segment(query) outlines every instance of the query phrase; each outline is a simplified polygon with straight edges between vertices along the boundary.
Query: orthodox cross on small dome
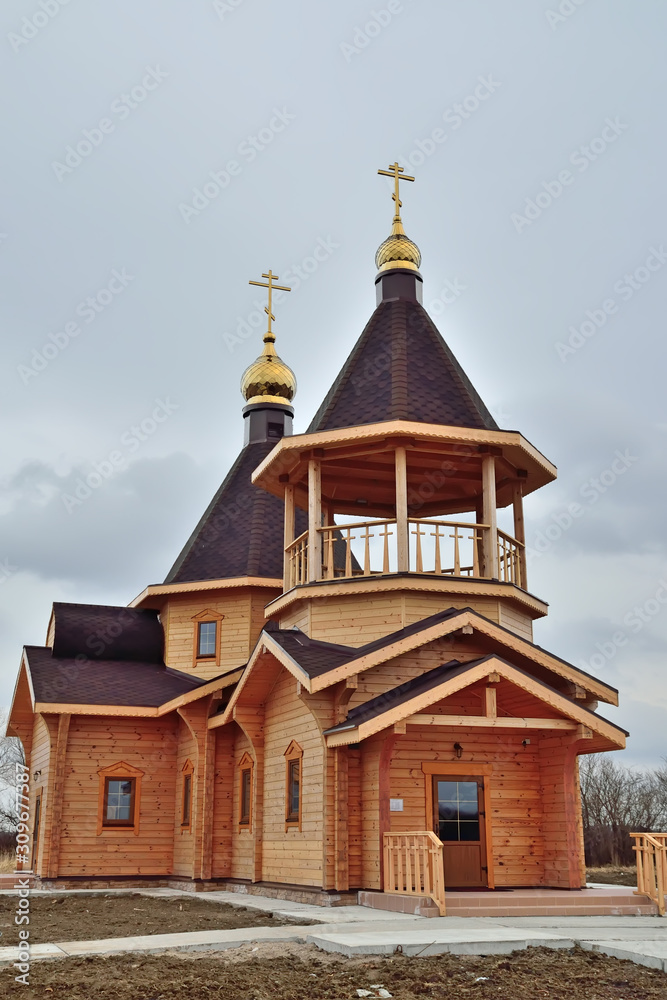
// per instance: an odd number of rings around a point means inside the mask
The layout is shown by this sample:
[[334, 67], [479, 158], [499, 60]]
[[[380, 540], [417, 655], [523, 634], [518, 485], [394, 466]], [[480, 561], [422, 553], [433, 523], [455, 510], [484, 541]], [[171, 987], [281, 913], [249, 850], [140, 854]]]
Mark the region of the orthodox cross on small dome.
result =
[[392, 195], [392, 199], [395, 203], [395, 214], [394, 221], [400, 221], [400, 209], [402, 205], [399, 195], [399, 181], [414, 181], [416, 178], [404, 174], [404, 168], [400, 166], [397, 161], [394, 164], [390, 165], [388, 170], [378, 170], [378, 174], [394, 178], [395, 186], [395, 190]]
[[268, 306], [264, 306], [264, 310], [267, 314], [268, 318], [268, 327], [266, 340], [269, 335], [271, 339], [275, 339], [273, 336], [271, 323], [276, 319], [272, 312], [272, 292], [274, 289], [282, 291], [290, 292], [291, 288], [274, 284], [274, 281], [279, 280], [279, 276], [273, 274], [270, 268], [268, 273], [263, 273], [262, 277], [269, 280], [265, 282], [249, 280], [249, 284], [267, 288], [268, 290]]

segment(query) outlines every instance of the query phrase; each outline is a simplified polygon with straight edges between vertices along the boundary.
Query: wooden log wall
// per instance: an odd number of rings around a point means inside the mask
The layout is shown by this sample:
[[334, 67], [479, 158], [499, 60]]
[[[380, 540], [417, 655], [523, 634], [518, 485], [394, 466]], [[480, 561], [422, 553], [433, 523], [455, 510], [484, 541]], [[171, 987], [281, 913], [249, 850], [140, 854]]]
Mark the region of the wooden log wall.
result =
[[533, 639], [532, 620], [517, 607], [510, 607], [496, 598], [480, 596], [451, 596], [446, 594], [411, 591], [381, 591], [366, 595], [331, 595], [306, 603], [299, 602], [287, 609], [280, 617], [280, 628], [297, 627], [313, 638], [353, 646], [360, 646], [450, 607], [463, 608], [468, 607], [529, 641]]
[[[263, 846], [262, 878], [267, 881], [276, 881], [307, 885], [322, 886], [325, 831], [322, 803], [325, 792], [324, 767], [324, 748], [318, 725], [312, 713], [296, 695], [296, 680], [283, 669], [266, 703], [264, 733], [265, 763], [264, 767]], [[286, 788], [286, 766], [284, 754], [293, 739], [303, 750], [301, 773], [302, 814], [301, 829], [285, 824]]]
[[[163, 875], [171, 873], [174, 853], [175, 773], [177, 765], [176, 716], [172, 714], [161, 719], [143, 719], [72, 716], [69, 728], [64, 781], [62, 822], [58, 876]], [[99, 770], [121, 760], [143, 771], [141, 792], [139, 833], [110, 828], [97, 835], [99, 788]]]
[[[496, 734], [479, 731], [463, 735], [460, 729], [449, 730], [439, 727], [437, 734], [428, 727], [410, 727], [406, 735], [396, 735], [391, 755], [388, 797], [403, 798], [404, 811], [389, 813], [389, 831], [395, 833], [428, 829], [427, 806], [431, 777], [422, 771], [422, 762], [442, 764], [442, 774], [455, 772], [477, 774], [476, 767], [491, 766], [488, 778], [490, 790], [492, 838], [492, 860], [496, 886], [512, 886], [551, 884], [545, 877], [545, 845], [542, 829], [544, 818], [540, 763], [540, 749], [535, 740], [527, 747], [521, 746], [526, 732]], [[374, 878], [369, 887], [377, 887], [379, 879], [379, 849], [375, 849], [381, 823], [380, 810], [375, 802], [372, 815], [366, 816], [364, 828], [364, 878]], [[369, 755], [368, 775], [366, 790], [371, 795], [380, 777], [372, 778], [379, 753], [374, 748]], [[453, 749], [454, 742], [460, 742], [465, 750], [459, 760]]]
[[[238, 588], [225, 591], [203, 591], [196, 594], [176, 595], [170, 598], [162, 616], [166, 631], [165, 660], [170, 667], [207, 679], [246, 662], [265, 623], [264, 605], [280, 593], [269, 588]], [[195, 624], [192, 617], [208, 609], [224, 616], [220, 623], [220, 661], [200, 661], [198, 665], [194, 665], [195, 641]]]
[[557, 735], [545, 734], [540, 741], [540, 767], [541, 793], [544, 806], [545, 884], [567, 888], [578, 888], [585, 884], [585, 867], [576, 755], [577, 745], [571, 735]]

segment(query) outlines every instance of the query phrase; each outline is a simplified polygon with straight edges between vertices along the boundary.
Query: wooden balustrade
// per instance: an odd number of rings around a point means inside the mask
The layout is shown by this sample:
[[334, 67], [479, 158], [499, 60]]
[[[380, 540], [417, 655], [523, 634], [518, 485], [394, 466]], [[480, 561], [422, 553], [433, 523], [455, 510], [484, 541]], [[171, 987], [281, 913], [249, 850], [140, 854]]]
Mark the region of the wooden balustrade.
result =
[[[428, 575], [489, 579], [484, 554], [492, 528], [487, 524], [452, 521], [408, 518], [409, 544], [409, 572]], [[327, 580], [385, 575], [398, 572], [398, 524], [396, 519], [360, 521], [346, 524], [331, 524], [317, 529], [322, 542], [322, 579]], [[498, 579], [526, 588], [525, 547], [521, 541], [498, 529], [496, 533], [498, 560]], [[308, 532], [287, 545], [285, 575], [287, 588], [308, 582]]]
[[520, 587], [525, 588], [525, 544], [497, 528], [499, 579], [505, 582], [513, 583]]
[[636, 893], [647, 896], [657, 905], [660, 916], [665, 916], [666, 910], [667, 875], [667, 833], [630, 833], [635, 842], [632, 849], [636, 852], [637, 868], [637, 888]]
[[297, 585], [305, 584], [308, 579], [308, 532], [307, 530], [288, 545], [285, 551], [285, 589], [288, 590]]
[[383, 838], [384, 876], [384, 893], [431, 897], [437, 905], [441, 916], [445, 916], [445, 891], [442, 843], [432, 831], [419, 831], [403, 833], [385, 833]]

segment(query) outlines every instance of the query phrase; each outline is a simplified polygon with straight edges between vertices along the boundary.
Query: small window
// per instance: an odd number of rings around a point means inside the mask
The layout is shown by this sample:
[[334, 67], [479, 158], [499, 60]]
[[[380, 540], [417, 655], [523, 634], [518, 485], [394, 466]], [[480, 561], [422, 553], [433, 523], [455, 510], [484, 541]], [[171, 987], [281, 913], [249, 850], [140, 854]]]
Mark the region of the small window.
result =
[[288, 823], [298, 823], [300, 816], [300, 759], [296, 759], [288, 761], [288, 791], [287, 814], [286, 819]]
[[252, 788], [252, 770], [249, 766], [241, 771], [241, 781], [240, 816], [239, 821], [240, 825], [250, 826]]
[[191, 820], [192, 785], [192, 774], [188, 773], [184, 775], [183, 786], [182, 813], [182, 826], [190, 826]]
[[134, 822], [135, 778], [107, 778], [105, 780], [104, 813], [103, 826], [133, 826]]
[[267, 435], [269, 438], [276, 439], [282, 438], [284, 435], [284, 428], [282, 424], [272, 422], [268, 422], [268, 431]]
[[215, 657], [217, 650], [217, 629], [218, 623], [214, 621], [198, 622], [197, 654], [198, 658]]

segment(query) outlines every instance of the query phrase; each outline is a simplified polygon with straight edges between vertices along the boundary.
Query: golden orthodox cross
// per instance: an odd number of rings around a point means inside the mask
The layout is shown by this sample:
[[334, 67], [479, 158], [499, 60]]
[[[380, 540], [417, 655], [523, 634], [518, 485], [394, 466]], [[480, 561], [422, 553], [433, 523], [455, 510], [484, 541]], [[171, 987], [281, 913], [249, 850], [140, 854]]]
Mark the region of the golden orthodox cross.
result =
[[394, 164], [390, 165], [388, 170], [378, 170], [378, 174], [394, 178], [395, 186], [395, 190], [392, 197], [395, 203], [395, 221], [400, 221], [400, 209], [402, 205], [399, 195], [399, 183], [401, 180], [406, 181], [414, 181], [415, 177], [404, 175], [404, 168], [399, 166], [397, 161]]
[[279, 280], [279, 276], [275, 275], [270, 269], [267, 273], [263, 273], [262, 277], [268, 279], [268, 283], [250, 280], [249, 284], [258, 286], [268, 288], [268, 306], [264, 306], [264, 310], [267, 314], [268, 318], [268, 332], [272, 334], [272, 329], [271, 324], [275, 317], [272, 313], [272, 291], [275, 290], [290, 292], [291, 288], [274, 284], [274, 281]]

